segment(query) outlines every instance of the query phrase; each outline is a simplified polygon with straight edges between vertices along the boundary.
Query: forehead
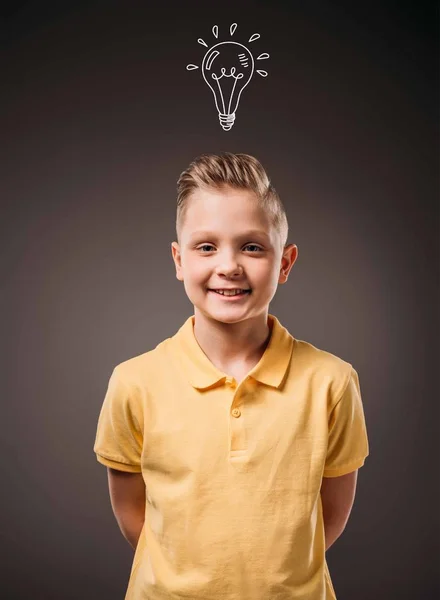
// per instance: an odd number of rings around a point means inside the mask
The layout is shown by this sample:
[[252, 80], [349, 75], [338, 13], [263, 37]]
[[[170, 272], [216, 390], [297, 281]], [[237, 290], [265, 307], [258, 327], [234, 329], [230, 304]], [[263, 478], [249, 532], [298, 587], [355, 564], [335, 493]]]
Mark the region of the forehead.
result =
[[188, 236], [197, 231], [208, 231], [232, 234], [250, 230], [256, 230], [271, 234], [271, 225], [268, 215], [259, 204], [256, 195], [248, 190], [241, 190], [225, 188], [221, 190], [205, 189], [199, 189], [192, 193], [188, 200], [188, 205], [182, 230], [182, 234]]

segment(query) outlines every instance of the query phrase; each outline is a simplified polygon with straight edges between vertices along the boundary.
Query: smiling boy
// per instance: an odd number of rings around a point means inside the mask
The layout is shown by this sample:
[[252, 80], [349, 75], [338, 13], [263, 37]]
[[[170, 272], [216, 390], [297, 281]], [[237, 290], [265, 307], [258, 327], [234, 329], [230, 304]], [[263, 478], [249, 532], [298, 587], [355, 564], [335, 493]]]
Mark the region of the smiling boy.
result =
[[114, 367], [99, 418], [94, 450], [98, 461], [107, 466], [111, 504], [121, 531], [136, 551], [124, 600], [294, 600], [336, 600], [324, 553], [344, 531], [354, 501], [357, 473], [370, 452], [357, 372], [350, 363], [291, 335], [268, 309], [279, 284], [285, 284], [299, 253], [295, 244], [287, 244], [288, 226], [284, 208], [261, 163], [247, 154], [200, 155], [181, 175], [178, 182], [177, 241], [170, 246], [177, 276], [195, 309], [176, 334], [149, 351]]

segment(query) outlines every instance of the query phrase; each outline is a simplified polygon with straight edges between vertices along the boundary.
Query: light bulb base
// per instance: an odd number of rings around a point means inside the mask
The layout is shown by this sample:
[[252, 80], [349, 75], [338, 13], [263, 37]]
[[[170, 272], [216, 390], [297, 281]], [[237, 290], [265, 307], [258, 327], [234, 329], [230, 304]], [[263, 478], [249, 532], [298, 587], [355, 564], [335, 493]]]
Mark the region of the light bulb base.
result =
[[220, 124], [223, 129], [223, 130], [227, 131], [231, 129], [234, 123], [235, 119], [235, 113], [229, 114], [225, 114], [219, 113], [219, 118]]

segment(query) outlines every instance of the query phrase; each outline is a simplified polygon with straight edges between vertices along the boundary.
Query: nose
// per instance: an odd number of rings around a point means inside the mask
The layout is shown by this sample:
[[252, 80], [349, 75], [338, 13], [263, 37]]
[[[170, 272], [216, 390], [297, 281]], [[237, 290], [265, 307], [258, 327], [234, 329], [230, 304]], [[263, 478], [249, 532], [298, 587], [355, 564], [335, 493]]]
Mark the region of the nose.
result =
[[243, 270], [242, 266], [238, 262], [234, 254], [230, 253], [227, 255], [223, 255], [217, 266], [216, 271], [217, 275], [223, 275], [229, 277], [237, 276], [242, 274]]

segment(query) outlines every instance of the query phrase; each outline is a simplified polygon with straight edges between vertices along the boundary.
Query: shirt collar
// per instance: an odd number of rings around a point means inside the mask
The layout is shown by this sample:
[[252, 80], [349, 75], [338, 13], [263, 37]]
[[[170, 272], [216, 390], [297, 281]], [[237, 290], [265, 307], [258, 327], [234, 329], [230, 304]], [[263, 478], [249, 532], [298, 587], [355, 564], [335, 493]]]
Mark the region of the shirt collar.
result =
[[[191, 315], [172, 338], [174, 350], [192, 386], [198, 389], [204, 389], [214, 386], [229, 376], [214, 365], [203, 351], [197, 341], [193, 331], [195, 316]], [[268, 324], [271, 329], [271, 334], [269, 342], [261, 359], [247, 375], [263, 384], [277, 388], [281, 385], [285, 376], [291, 357], [295, 342], [293, 337], [274, 315], [268, 314]]]

